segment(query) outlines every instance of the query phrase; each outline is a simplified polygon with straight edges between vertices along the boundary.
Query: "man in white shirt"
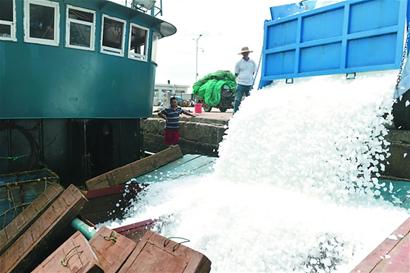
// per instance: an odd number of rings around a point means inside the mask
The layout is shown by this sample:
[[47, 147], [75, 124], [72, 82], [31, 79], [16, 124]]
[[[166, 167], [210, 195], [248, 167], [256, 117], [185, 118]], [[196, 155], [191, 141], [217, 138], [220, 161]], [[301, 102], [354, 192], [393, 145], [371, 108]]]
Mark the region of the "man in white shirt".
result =
[[239, 106], [241, 102], [243, 95], [249, 96], [249, 93], [253, 86], [254, 80], [254, 75], [256, 72], [256, 63], [249, 58], [249, 53], [253, 52], [247, 47], [242, 47], [240, 54], [244, 57], [236, 64], [235, 69], [235, 74], [236, 78], [237, 86], [234, 104], [234, 112], [238, 111]]

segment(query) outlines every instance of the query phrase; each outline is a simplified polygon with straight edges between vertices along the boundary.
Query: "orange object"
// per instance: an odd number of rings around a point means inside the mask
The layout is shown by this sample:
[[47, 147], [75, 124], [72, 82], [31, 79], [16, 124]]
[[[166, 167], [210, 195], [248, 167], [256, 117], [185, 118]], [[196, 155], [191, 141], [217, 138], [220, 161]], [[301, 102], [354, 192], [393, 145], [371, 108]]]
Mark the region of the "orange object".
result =
[[194, 106], [194, 112], [197, 113], [202, 113], [202, 103], [196, 103]]
[[204, 255], [200, 253], [153, 232], [147, 231], [119, 272], [120, 273], [193, 273], [206, 273], [210, 272], [211, 266], [210, 260]]
[[46, 273], [50, 272], [57, 273], [74, 273], [99, 272], [103, 273], [104, 272], [99, 266], [97, 257], [93, 251], [86, 238], [78, 231], [72, 236], [36, 268], [32, 273]]

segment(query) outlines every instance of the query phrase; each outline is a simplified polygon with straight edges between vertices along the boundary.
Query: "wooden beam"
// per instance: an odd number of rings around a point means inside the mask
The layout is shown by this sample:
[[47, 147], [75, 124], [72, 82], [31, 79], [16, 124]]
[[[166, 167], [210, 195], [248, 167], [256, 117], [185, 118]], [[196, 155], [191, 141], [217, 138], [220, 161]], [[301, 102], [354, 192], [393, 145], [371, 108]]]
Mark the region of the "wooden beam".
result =
[[101, 227], [98, 231], [89, 242], [97, 256], [101, 267], [104, 271], [104, 273], [116, 273], [126, 261], [135, 248], [137, 244], [133, 241], [118, 233], [106, 227]]
[[103, 174], [86, 181], [86, 185], [89, 190], [101, 189], [125, 183], [131, 179], [149, 172], [164, 165], [177, 159], [182, 157], [183, 155], [179, 146], [175, 145], [155, 154], [142, 159], [131, 163], [113, 170], [109, 172]]
[[70, 185], [34, 223], [8, 248], [0, 258], [0, 272], [5, 273], [14, 272], [12, 273], [29, 272], [36, 266], [54, 250], [58, 247], [53, 245], [63, 239], [62, 230], [66, 229], [70, 226], [70, 222], [77, 216], [87, 201], [79, 189], [72, 185]]
[[350, 273], [375, 273], [410, 272], [410, 218], [409, 218], [399, 227], [375, 249], [358, 265]]
[[153, 232], [147, 231], [131, 255], [118, 273], [160, 273], [164, 272], [171, 273], [206, 273], [210, 272], [211, 266], [211, 262], [207, 257], [200, 253]]
[[43, 193], [38, 196], [35, 200], [7, 225], [4, 229], [0, 231], [0, 254], [2, 254], [23, 232], [27, 230], [30, 225], [37, 219], [64, 190], [60, 185], [56, 184], [50, 184]]
[[78, 272], [89, 273], [105, 273], [100, 266], [98, 259], [92, 248], [86, 238], [78, 231], [73, 235], [37, 267], [32, 273], [49, 273], [53, 272], [66, 273]]

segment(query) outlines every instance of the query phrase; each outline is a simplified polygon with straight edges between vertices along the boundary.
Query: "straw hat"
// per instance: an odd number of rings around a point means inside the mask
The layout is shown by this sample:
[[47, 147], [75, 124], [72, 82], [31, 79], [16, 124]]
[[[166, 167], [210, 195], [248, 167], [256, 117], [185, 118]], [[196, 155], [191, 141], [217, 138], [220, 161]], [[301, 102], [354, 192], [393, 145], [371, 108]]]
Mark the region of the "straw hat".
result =
[[247, 47], [242, 47], [241, 51], [237, 54], [247, 53], [254, 52]]

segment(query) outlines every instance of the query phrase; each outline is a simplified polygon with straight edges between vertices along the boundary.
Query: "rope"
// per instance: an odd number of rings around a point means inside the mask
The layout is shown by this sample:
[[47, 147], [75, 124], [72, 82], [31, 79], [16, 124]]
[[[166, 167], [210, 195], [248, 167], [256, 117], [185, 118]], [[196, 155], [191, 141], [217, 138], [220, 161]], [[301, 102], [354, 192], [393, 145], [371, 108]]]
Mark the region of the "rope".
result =
[[[78, 253], [78, 247], [79, 249], [80, 245], [77, 245], [67, 252], [67, 253], [60, 262], [60, 263], [63, 267], [67, 267], [68, 265], [69, 260], [73, 257], [77, 255], [78, 256], [83, 253], [83, 251], [79, 251]], [[73, 252], [74, 251], [76, 252]]]
[[113, 230], [109, 236], [103, 236], [103, 240], [104, 238], [107, 241], [111, 241], [114, 245], [117, 241], [117, 237], [114, 231]]
[[185, 243], [190, 242], [190, 240], [182, 237], [168, 237], [167, 239], [166, 237], [166, 241], [165, 239], [163, 245], [165, 248], [171, 241], [171, 239], [180, 239], [183, 241], [177, 243], [173, 246], [172, 251], [174, 252], [178, 249], [181, 244]]
[[21, 158], [27, 157], [30, 155], [28, 154], [23, 154], [25, 155], [13, 156], [0, 156], [0, 160], [8, 160], [15, 161]]

